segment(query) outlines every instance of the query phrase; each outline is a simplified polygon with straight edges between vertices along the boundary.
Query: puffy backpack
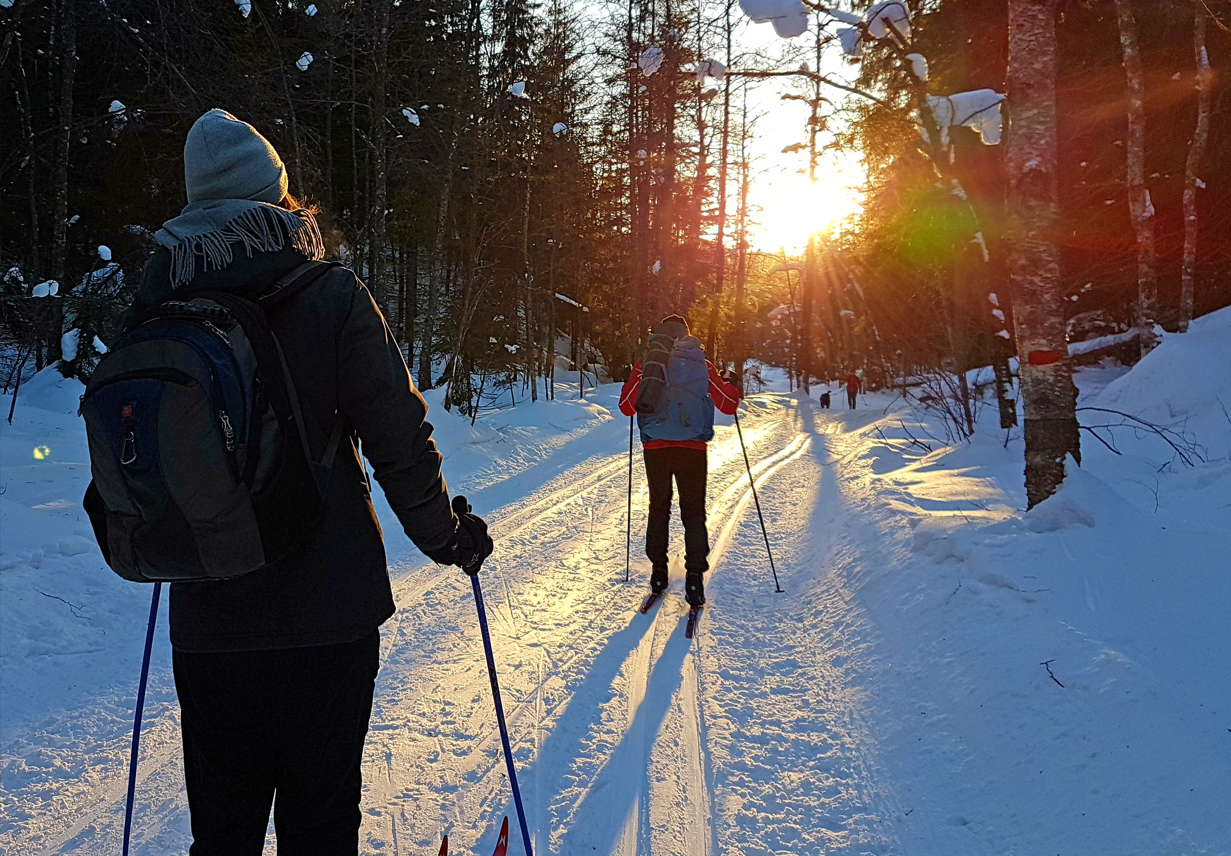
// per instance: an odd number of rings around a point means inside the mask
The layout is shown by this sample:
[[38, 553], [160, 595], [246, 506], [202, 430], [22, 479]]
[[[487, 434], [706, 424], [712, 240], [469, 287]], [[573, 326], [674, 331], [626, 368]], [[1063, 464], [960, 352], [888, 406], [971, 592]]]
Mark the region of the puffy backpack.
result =
[[[638, 402], [638, 422], [643, 441], [652, 440], [682, 441], [693, 440], [707, 442], [713, 438], [714, 405], [709, 395], [709, 378], [707, 361], [695, 337], [687, 337], [674, 343], [665, 364], [665, 379], [655, 409], [649, 414], [640, 411], [641, 397], [639, 391]], [[643, 363], [643, 386], [645, 382], [645, 363]]]
[[667, 384], [668, 361], [677, 341], [674, 338], [665, 334], [657, 333], [650, 336], [646, 353], [642, 361], [642, 375], [635, 407], [636, 412], [641, 416], [648, 416], [655, 413]]
[[283, 352], [266, 319], [266, 311], [325, 274], [333, 264], [317, 262], [301, 265], [280, 280], [269, 296], [258, 301], [220, 292], [199, 291], [155, 305], [99, 362], [82, 397], [93, 477], [84, 502], [105, 560], [124, 579], [141, 582], [215, 580], [237, 577], [278, 562], [309, 543], [324, 506], [331, 466], [344, 431], [339, 417], [319, 463], [311, 454], [305, 419]]

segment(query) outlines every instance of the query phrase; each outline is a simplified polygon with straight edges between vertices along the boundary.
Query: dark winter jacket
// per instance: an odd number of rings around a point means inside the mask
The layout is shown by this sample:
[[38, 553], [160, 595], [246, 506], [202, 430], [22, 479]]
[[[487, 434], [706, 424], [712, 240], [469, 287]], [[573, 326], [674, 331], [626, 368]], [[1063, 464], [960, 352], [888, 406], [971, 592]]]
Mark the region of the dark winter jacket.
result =
[[[423, 401], [411, 382], [401, 351], [367, 289], [350, 270], [337, 267], [270, 311], [270, 323], [283, 348], [304, 410], [314, 455], [321, 458], [337, 413], [347, 420], [405, 533], [422, 549], [436, 549], [448, 542], [456, 525]], [[365, 636], [395, 612], [382, 536], [370, 497], [364, 469], [353, 443], [344, 443], [336, 456], [326, 507], [312, 543], [291, 561], [232, 580], [172, 584], [170, 602], [171, 643], [186, 653], [286, 648], [348, 642]], [[305, 260], [296, 250], [240, 255], [222, 271], [201, 271], [175, 295], [208, 288], [256, 297]], [[171, 296], [169, 251], [160, 248], [148, 262], [131, 318], [143, 308]]]

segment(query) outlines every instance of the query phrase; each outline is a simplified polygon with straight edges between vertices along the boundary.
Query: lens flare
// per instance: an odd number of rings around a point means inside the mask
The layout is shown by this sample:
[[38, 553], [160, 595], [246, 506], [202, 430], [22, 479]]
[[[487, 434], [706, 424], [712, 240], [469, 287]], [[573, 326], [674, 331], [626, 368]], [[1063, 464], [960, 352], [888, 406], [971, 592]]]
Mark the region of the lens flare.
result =
[[43, 460], [49, 458], [51, 453], [49, 448], [45, 445], [35, 446], [33, 453], [33, 457], [37, 460]]

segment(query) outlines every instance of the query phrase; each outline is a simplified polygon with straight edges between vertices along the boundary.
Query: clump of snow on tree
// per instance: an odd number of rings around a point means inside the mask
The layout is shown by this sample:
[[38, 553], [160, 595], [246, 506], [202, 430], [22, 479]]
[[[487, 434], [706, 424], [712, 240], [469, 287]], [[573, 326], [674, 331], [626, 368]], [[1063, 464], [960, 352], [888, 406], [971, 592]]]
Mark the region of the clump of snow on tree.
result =
[[990, 258], [985, 239], [982, 231], [978, 231], [970, 242], [977, 244], [980, 248], [982, 252], [983, 261], [988, 262]]
[[740, 7], [753, 23], [771, 23], [779, 36], [783, 38], [794, 38], [807, 30], [808, 12], [800, 0], [740, 0]]
[[126, 106], [118, 100], [114, 100], [109, 104], [108, 112], [119, 118], [124, 118], [123, 115], [126, 110]]
[[724, 63], [714, 58], [709, 58], [699, 61], [695, 70], [698, 83], [704, 83], [706, 78], [711, 78], [717, 81], [722, 81], [726, 73], [726, 67]]
[[306, 8], [305, 13], [308, 17], [312, 17], [317, 14], [318, 10], [315, 4], [311, 4]]
[[105, 261], [111, 261], [112, 257], [112, 252], [108, 246], [104, 245], [98, 245], [97, 251], [99, 258]]
[[529, 95], [525, 93], [526, 82], [522, 81], [512, 83], [507, 89], [507, 92], [514, 97], [524, 99], [529, 99]]
[[905, 38], [909, 38], [911, 33], [909, 13], [905, 3], [900, 0], [884, 0], [870, 7], [866, 13], [867, 31], [870, 36], [877, 39], [885, 38], [895, 31]]
[[409, 107], [404, 107], [401, 112], [408, 122], [413, 125], [418, 126], [420, 125], [420, 119], [416, 111]]
[[916, 53], [912, 53], [905, 56], [911, 63], [911, 70], [916, 79], [922, 82], [927, 82], [929, 78], [929, 68], [927, 60], [922, 54]]
[[59, 284], [57, 280], [48, 280], [34, 286], [31, 292], [31, 296], [37, 298], [42, 298], [55, 296], [58, 294]]
[[661, 272], [662, 268], [662, 263], [660, 259], [654, 262], [652, 268], [652, 272], [657, 275]]
[[96, 335], [95, 335], [92, 342], [95, 352], [101, 355], [106, 354], [109, 349], [101, 339]]
[[862, 48], [863, 44], [862, 31], [853, 27], [838, 28], [837, 33], [843, 52], [848, 58], [857, 59], [862, 57]]
[[555, 136], [559, 136], [567, 131], [567, 126], [561, 122], [556, 122], [552, 128], [552, 132]]
[[251, 12], [252, 8], [250, 0], [235, 0], [235, 4], [238, 8], [243, 18], [247, 18]]
[[[1006, 96], [989, 89], [981, 89], [944, 96], [929, 96], [928, 102], [941, 137], [940, 143], [943, 148], [949, 148], [949, 129], [953, 127], [967, 127], [979, 134], [984, 145], [998, 145], [1001, 139], [1002, 121], [1000, 106]], [[930, 142], [927, 128], [920, 122], [920, 132], [924, 139]]]
[[656, 73], [660, 68], [664, 60], [664, 54], [661, 48], [657, 46], [650, 46], [643, 51], [638, 60], [638, 64], [644, 76], [649, 77]]
[[14, 0], [0, 0], [0, 8], [12, 8]]
[[296, 65], [301, 72], [306, 72], [308, 68], [314, 59], [313, 55], [308, 51], [304, 51], [301, 56], [296, 62]]
[[62, 359], [67, 362], [75, 360], [77, 356], [80, 336], [80, 329], [73, 329], [66, 332], [62, 335], [61, 342]]

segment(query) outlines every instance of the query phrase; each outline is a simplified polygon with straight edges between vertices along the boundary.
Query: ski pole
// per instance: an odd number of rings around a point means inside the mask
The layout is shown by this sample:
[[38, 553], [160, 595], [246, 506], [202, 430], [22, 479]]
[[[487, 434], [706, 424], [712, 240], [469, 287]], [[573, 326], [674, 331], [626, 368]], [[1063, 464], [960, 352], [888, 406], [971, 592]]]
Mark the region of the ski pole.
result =
[[777, 593], [783, 593], [778, 580], [766, 529], [753, 478], [745, 444], [742, 436], [743, 435], [737, 411], [734, 416], [742, 452], [750, 481], [750, 485], [762, 531]]
[[[474, 595], [498, 724], [512, 792], [519, 820], [526, 856], [533, 856], [530, 837], [516, 772], [498, 681], [492, 645], [478, 573], [482, 562], [472, 568], [463, 569], [470, 577]], [[455, 496], [452, 502], [454, 512], [459, 515], [470, 511], [470, 507], [463, 496]]]
[[498, 723], [512, 791], [519, 819], [526, 856], [532, 856], [531, 842], [515, 769], [514, 762], [498, 681], [492, 646], [478, 574], [477, 571], [470, 576], [474, 594]]
[[130, 761], [123, 841], [123, 855], [128, 856], [129, 851], [131, 826], [134, 804], [140, 731], [150, 663], [153, 639], [161, 590], [161, 582], [155, 582], [153, 590], [137, 698]]
[[630, 424], [628, 470], [628, 487], [626, 543], [626, 582], [630, 582], [631, 546], [631, 510], [632, 494], [633, 460], [634, 417], [630, 415]]

